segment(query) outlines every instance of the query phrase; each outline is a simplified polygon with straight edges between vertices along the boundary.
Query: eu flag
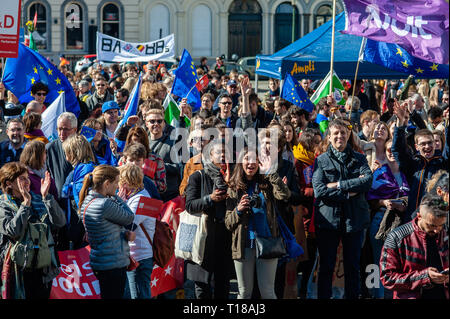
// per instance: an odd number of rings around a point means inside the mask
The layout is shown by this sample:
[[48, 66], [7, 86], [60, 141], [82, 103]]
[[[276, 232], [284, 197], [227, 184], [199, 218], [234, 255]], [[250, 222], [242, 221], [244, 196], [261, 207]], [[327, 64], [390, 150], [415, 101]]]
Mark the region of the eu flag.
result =
[[82, 135], [89, 141], [87, 142], [91, 142], [97, 133], [98, 132], [94, 129], [86, 126], [82, 126], [80, 133]]
[[171, 93], [179, 97], [183, 98], [187, 98], [187, 103], [193, 106], [193, 111], [196, 111], [201, 105], [201, 101], [200, 94], [195, 87], [196, 83], [198, 82], [198, 78], [193, 60], [188, 51], [184, 48], [182, 55], [178, 68], [174, 71], [175, 77], [173, 84]]
[[314, 105], [309, 99], [307, 94], [302, 87], [299, 82], [292, 77], [290, 73], [286, 73], [286, 76], [282, 87], [281, 98], [282, 98], [304, 109], [309, 112], [312, 112]]
[[20, 103], [25, 104], [34, 99], [31, 95], [31, 88], [35, 82], [40, 82], [48, 86], [49, 92], [44, 102], [52, 103], [59, 95], [63, 90], [65, 93], [65, 102], [66, 110], [73, 113], [78, 117], [80, 113], [80, 108], [74, 90], [66, 77], [49, 61], [44, 57], [21, 43], [19, 43], [19, 52], [17, 58], [8, 58], [6, 62], [3, 78], [4, 85], [9, 90], [18, 98]]
[[438, 64], [417, 58], [411, 55], [403, 48], [396, 44], [376, 41], [368, 39], [367, 40], [364, 52], [364, 60], [376, 64], [381, 65], [392, 70], [403, 72], [409, 75], [413, 75], [417, 78], [449, 78], [449, 65]]

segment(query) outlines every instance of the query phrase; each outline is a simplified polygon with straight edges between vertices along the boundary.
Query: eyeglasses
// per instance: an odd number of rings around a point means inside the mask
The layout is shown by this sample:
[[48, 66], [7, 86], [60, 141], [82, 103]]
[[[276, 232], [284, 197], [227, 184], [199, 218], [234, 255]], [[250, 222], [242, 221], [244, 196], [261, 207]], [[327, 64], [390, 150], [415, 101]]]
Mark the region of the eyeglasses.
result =
[[423, 147], [429, 145], [433, 145], [434, 143], [434, 141], [430, 141], [428, 142], [423, 142], [418, 144], [418, 146]]
[[158, 119], [156, 120], [153, 119], [146, 121], [151, 124], [156, 124], [154, 123], [162, 124], [163, 120], [162, 119]]
[[203, 100], [202, 99], [202, 103], [207, 103], [212, 101], [208, 99], [207, 99]]
[[45, 96], [48, 94], [46, 93], [37, 92], [36, 95], [37, 96]]
[[231, 102], [219, 102], [222, 104], [226, 105], [230, 105], [233, 103]]
[[98, 84], [95, 86], [101, 86], [99, 87], [104, 86], [105, 86], [105, 84]]

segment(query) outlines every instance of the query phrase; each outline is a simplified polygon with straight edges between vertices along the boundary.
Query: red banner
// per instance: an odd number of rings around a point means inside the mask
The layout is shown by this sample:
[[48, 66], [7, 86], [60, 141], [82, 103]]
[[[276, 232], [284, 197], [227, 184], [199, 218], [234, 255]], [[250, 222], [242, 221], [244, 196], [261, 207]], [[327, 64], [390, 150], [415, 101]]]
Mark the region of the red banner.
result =
[[161, 209], [163, 205], [163, 201], [144, 196], [141, 196], [138, 205], [136, 212], [136, 215], [142, 215], [155, 218], [160, 219], [161, 213]]
[[18, 58], [18, 56], [20, 16], [21, 6], [21, 0], [11, 0], [7, 1], [2, 1], [1, 9], [0, 14], [0, 57]]
[[[156, 297], [158, 295], [183, 286], [184, 280], [184, 259], [176, 258], [174, 254], [168, 264], [163, 268], [159, 267], [155, 265], [152, 272], [151, 279], [151, 293], [152, 297]], [[166, 222], [172, 230], [174, 234], [174, 240], [179, 221], [179, 214], [185, 210], [185, 197], [179, 196], [167, 202], [165, 202], [161, 210], [161, 221]]]
[[89, 257], [90, 248], [89, 246], [76, 250], [58, 251], [60, 262], [60, 274], [54, 279], [50, 296], [50, 299], [100, 299], [100, 288], [99, 283], [92, 270], [89, 263]]
[[209, 79], [207, 75], [205, 74], [195, 85], [199, 92], [204, 89], [208, 85], [209, 81]]

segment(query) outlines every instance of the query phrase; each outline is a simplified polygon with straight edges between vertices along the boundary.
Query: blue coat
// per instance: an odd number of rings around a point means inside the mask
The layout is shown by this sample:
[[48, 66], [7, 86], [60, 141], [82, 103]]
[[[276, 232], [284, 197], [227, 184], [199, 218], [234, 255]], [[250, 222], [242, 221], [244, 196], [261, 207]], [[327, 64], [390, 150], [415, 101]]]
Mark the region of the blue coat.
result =
[[82, 163], [77, 164], [72, 172], [69, 174], [63, 187], [63, 197], [67, 198], [67, 197], [71, 198], [72, 196], [75, 201], [78, 208], [79, 201], [79, 194], [81, 190], [83, 183], [85, 175], [93, 171], [95, 167], [94, 163], [91, 162], [86, 164]]
[[[314, 219], [316, 228], [336, 230], [340, 230], [346, 232], [356, 232], [368, 228], [370, 220], [369, 207], [366, 197], [366, 194], [371, 188], [373, 176], [366, 159], [365, 155], [356, 152], [348, 145], [345, 151], [349, 155], [345, 163], [341, 162], [333, 153], [330, 145], [327, 151], [315, 159], [314, 170], [312, 182], [315, 196], [315, 215]], [[328, 188], [326, 184], [340, 181], [340, 189], [336, 188]], [[349, 192], [358, 194], [350, 197]], [[361, 179], [358, 177], [364, 175]]]

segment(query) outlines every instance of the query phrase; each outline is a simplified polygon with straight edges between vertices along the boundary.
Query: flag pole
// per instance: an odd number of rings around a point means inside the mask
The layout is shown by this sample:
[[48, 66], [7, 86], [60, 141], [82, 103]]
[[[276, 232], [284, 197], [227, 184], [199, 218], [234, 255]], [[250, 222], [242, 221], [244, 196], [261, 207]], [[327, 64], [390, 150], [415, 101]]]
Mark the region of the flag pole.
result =
[[331, 95], [333, 91], [333, 87], [334, 59], [334, 52], [335, 32], [335, 25], [336, 5], [336, 0], [333, 0], [332, 19], [332, 30], [331, 49], [330, 69], [331, 78], [330, 79], [329, 94]]
[[[357, 77], [359, 69], [359, 66], [362, 55], [362, 51], [365, 44], [365, 39], [363, 36], [361, 43], [358, 59], [356, 68], [355, 72], [354, 81], [352, 87], [352, 103], [351, 107], [353, 107], [354, 102], [354, 98], [356, 85]], [[351, 118], [351, 114], [352, 110], [350, 110], [348, 117]]]

